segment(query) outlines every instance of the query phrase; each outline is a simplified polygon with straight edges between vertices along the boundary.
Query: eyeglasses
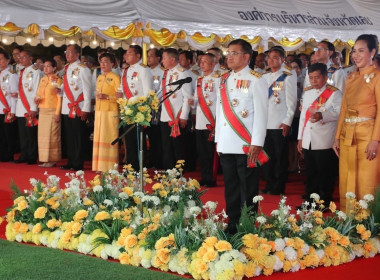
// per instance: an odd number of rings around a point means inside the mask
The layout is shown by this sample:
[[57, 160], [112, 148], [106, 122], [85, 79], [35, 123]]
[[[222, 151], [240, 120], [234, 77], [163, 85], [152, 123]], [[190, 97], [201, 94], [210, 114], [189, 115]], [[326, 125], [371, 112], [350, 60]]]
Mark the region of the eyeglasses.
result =
[[226, 54], [227, 58], [229, 56], [237, 56], [239, 54], [247, 54], [244, 52], [237, 52], [233, 51], [231, 52], [227, 52]]
[[315, 52], [320, 51], [327, 50], [329, 49], [320, 47], [319, 48], [317, 47], [315, 48], [314, 49]]

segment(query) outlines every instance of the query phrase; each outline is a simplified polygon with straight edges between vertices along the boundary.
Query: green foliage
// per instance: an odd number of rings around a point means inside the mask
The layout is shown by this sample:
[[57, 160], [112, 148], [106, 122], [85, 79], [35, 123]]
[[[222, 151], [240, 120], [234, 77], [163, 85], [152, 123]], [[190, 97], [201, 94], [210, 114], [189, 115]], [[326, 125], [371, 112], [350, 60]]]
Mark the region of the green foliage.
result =
[[256, 214], [252, 209], [254, 207], [248, 207], [245, 203], [241, 211], [241, 216], [238, 226], [237, 224], [237, 229], [239, 233], [246, 234], [250, 233], [254, 234], [258, 234], [258, 229], [255, 224]]
[[27, 196], [21, 192], [21, 191], [12, 179], [10, 183], [10, 186], [9, 186], [13, 193], [12, 198], [13, 200], [20, 196]]

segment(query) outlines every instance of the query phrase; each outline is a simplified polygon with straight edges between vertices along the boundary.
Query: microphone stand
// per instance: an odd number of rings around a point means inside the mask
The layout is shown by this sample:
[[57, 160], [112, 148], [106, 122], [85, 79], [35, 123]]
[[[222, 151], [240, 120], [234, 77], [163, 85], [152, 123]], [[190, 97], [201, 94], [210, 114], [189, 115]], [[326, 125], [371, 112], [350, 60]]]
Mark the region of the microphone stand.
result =
[[[139, 176], [139, 183], [140, 191], [144, 192], [143, 183], [143, 130], [141, 126], [137, 124], [133, 124], [123, 133], [110, 144], [114, 145], [115, 144], [137, 126], [137, 132], [139, 135], [139, 167], [140, 171]], [[165, 98], [163, 98], [158, 105], [158, 108], [160, 108], [165, 100], [167, 99], [182, 87], [183, 84], [179, 84], [174, 90], [167, 92]]]

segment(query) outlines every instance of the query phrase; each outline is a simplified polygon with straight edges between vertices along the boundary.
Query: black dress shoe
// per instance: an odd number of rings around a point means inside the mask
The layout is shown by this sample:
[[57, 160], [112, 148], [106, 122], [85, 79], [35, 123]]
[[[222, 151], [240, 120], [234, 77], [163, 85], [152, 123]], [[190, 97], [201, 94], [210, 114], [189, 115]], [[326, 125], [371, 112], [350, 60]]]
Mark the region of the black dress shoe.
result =
[[59, 169], [68, 170], [72, 169], [73, 168], [69, 165], [64, 165], [59, 167], [61, 168]]
[[26, 162], [26, 160], [22, 158], [18, 158], [20, 159], [14, 161], [14, 163], [16, 163], [17, 164]]

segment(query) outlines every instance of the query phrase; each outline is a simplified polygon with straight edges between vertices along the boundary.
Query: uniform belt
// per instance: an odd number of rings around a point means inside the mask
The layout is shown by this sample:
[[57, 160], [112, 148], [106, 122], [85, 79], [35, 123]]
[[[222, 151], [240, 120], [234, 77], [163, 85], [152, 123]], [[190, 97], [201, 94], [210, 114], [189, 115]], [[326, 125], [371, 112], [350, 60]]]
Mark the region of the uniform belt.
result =
[[345, 122], [348, 123], [357, 123], [367, 121], [372, 119], [374, 118], [364, 117], [351, 117], [349, 118], [345, 118]]

